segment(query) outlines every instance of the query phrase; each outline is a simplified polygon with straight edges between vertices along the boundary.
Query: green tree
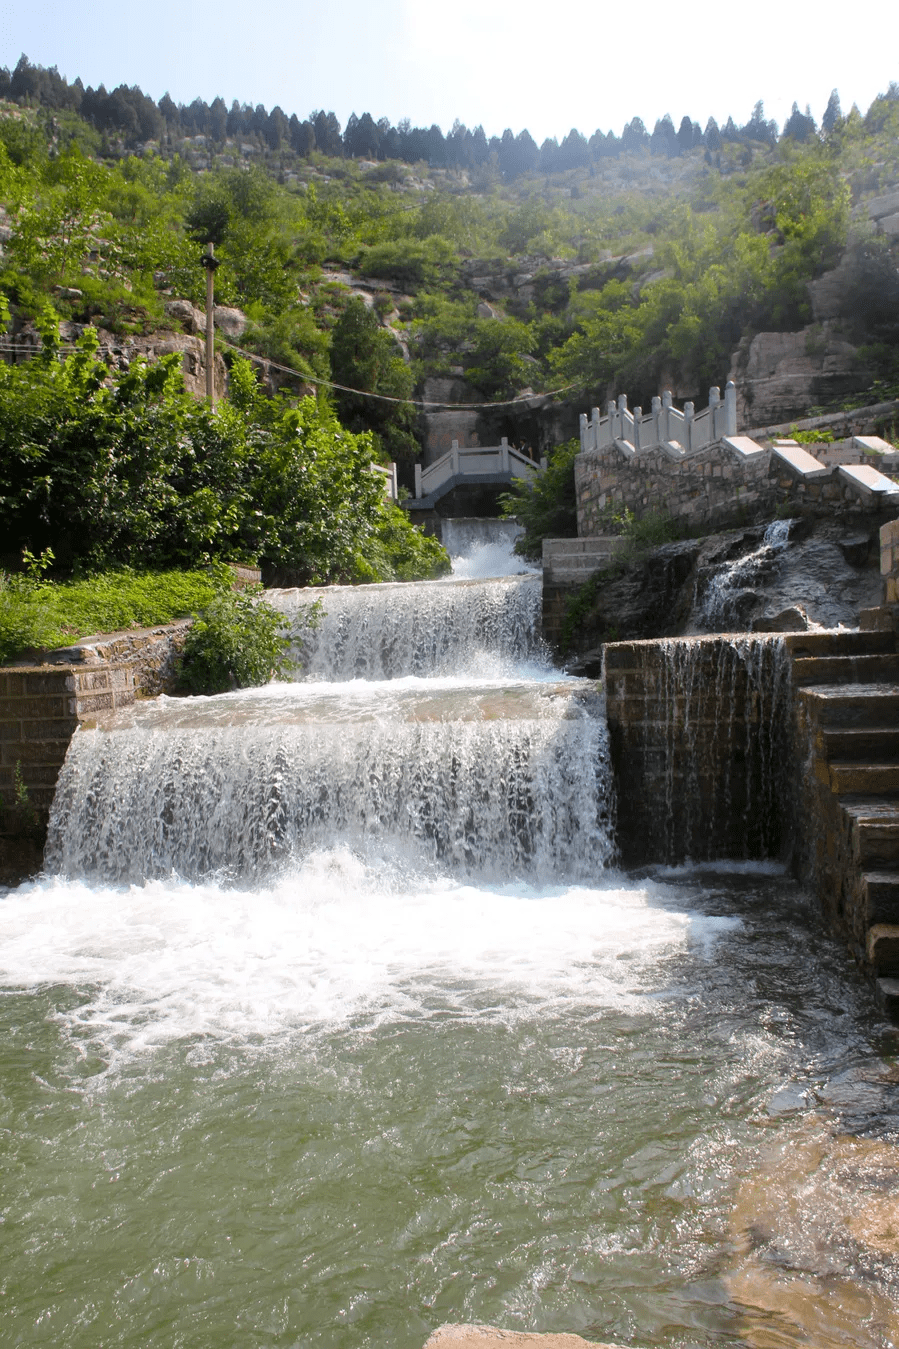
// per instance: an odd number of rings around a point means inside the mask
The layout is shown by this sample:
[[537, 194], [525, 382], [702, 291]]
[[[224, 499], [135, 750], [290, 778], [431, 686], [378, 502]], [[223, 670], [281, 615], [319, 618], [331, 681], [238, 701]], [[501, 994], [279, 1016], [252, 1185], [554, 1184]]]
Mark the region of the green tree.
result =
[[[416, 456], [419, 448], [412, 431], [414, 412], [408, 400], [412, 392], [412, 377], [393, 336], [380, 326], [376, 313], [358, 297], [353, 297], [343, 310], [332, 332], [331, 351], [332, 380], [346, 388], [334, 391], [339, 417], [345, 426], [354, 431], [370, 430], [376, 434], [380, 447], [390, 459]], [[365, 393], [382, 396], [366, 398]], [[364, 391], [352, 394], [346, 390]]]

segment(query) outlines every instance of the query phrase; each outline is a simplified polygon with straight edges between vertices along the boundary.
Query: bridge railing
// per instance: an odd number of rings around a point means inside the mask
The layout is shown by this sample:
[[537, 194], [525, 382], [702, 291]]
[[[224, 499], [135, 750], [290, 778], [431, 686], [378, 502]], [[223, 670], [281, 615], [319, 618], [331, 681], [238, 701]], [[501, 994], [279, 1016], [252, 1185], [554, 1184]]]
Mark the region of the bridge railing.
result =
[[716, 386], [709, 390], [709, 406], [697, 413], [692, 402], [685, 402], [683, 413], [674, 406], [671, 393], [667, 391], [660, 397], [653, 397], [650, 412], [644, 415], [641, 407], [628, 410], [626, 395], [620, 395], [617, 401], [609, 401], [605, 416], [595, 407], [590, 419], [583, 413], [580, 418], [581, 452], [607, 449], [614, 445], [628, 458], [647, 450], [659, 449], [676, 458], [691, 454], [737, 432], [736, 387], [732, 381], [727, 384], [723, 401]]
[[526, 477], [533, 476], [545, 467], [546, 459], [541, 460], [539, 464], [508, 444], [508, 439], [503, 437], [499, 446], [460, 447], [458, 441], [454, 440], [449, 451], [426, 468], [415, 465], [415, 493], [416, 499], [431, 495], [455, 477], [508, 474], [512, 477]]

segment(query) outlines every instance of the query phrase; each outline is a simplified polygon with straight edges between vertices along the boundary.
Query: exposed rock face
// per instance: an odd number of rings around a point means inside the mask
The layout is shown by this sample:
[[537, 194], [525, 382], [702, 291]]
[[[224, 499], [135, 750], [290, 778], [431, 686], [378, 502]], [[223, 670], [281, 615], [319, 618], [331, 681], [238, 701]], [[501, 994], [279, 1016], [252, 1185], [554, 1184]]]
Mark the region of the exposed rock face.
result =
[[[757, 426], [803, 416], [809, 407], [834, 402], [869, 383], [872, 375], [862, 368], [856, 347], [835, 333], [828, 321], [791, 333], [760, 333], [734, 354], [728, 378], [736, 383], [738, 426]], [[827, 287], [819, 289], [821, 309], [827, 310], [840, 301], [841, 282], [832, 278]]]
[[598, 587], [595, 602], [573, 637], [568, 669], [592, 675], [599, 671], [599, 644], [608, 641], [739, 631], [782, 632], [814, 627], [858, 626], [859, 610], [880, 605], [883, 585], [880, 573], [878, 532], [882, 517], [872, 515], [866, 532], [854, 520], [851, 535], [836, 520], [795, 521], [766, 535], [765, 525], [664, 545], [651, 551], [645, 558], [610, 574]]
[[230, 341], [236, 341], [242, 336], [249, 324], [249, 320], [244, 312], [238, 308], [222, 306], [216, 306], [214, 312], [214, 326]]
[[204, 311], [198, 309], [189, 300], [175, 299], [165, 303], [164, 309], [167, 317], [181, 324], [185, 332], [192, 335], [200, 334], [205, 332], [206, 318]]
[[[100, 354], [111, 369], [127, 371], [134, 360], [141, 357], [151, 362], [164, 356], [174, 354], [180, 357], [185, 386], [198, 399], [206, 396], [205, 367], [205, 338], [196, 334], [167, 330], [141, 335], [119, 335], [100, 328], [96, 330]], [[12, 349], [9, 357], [13, 363], [31, 358], [40, 351], [42, 339], [32, 323], [15, 327], [7, 339]], [[62, 321], [59, 328], [61, 341], [67, 345], [76, 342], [88, 325]], [[222, 356], [215, 355], [215, 385], [217, 398], [224, 397], [227, 389], [227, 372]], [[177, 301], [198, 316], [205, 332], [205, 316], [186, 301]], [[197, 323], [196, 317], [187, 316], [186, 326]]]

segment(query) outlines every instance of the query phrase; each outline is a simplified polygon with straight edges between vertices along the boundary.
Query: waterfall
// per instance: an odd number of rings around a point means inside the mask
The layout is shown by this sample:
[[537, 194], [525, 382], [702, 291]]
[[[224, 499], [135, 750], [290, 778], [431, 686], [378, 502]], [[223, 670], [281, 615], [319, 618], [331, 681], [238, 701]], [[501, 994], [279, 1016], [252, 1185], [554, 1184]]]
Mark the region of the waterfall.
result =
[[374, 866], [389, 859], [401, 872], [447, 872], [494, 881], [516, 877], [543, 882], [594, 878], [608, 864], [614, 848], [607, 732], [593, 685], [554, 673], [540, 636], [541, 577], [527, 574], [496, 579], [270, 591], [267, 598], [288, 617], [321, 597], [326, 615], [301, 652], [304, 672], [296, 682], [215, 698], [159, 699], [98, 730], [76, 735], [58, 784], [46, 851], [48, 869], [71, 876], [132, 883], [173, 874], [192, 880], [214, 876], [229, 884], [299, 866], [313, 851], [345, 846]]
[[716, 632], [745, 626], [746, 613], [740, 612], [744, 597], [753, 605], [757, 597], [750, 587], [777, 564], [777, 559], [788, 546], [792, 519], [783, 519], [769, 524], [758, 547], [720, 568], [709, 580], [704, 593], [698, 603], [694, 604], [694, 623], [700, 631]]
[[540, 634], [542, 588], [539, 574], [495, 579], [327, 588], [323, 590], [271, 590], [266, 599], [289, 617], [314, 599], [322, 599], [326, 614], [318, 630], [310, 635], [299, 654], [306, 679], [340, 681], [359, 679], [377, 680], [463, 674], [491, 676], [511, 672], [528, 662], [548, 667], [548, 656]]
[[460, 578], [481, 579], [539, 571], [536, 567], [514, 554], [513, 549], [516, 540], [524, 530], [513, 520], [459, 517], [441, 520], [440, 529], [441, 541], [451, 557], [454, 575]]
[[[0, 898], [0, 1073], [7, 1186], [0, 1236], [7, 1341], [146, 1349], [178, 1331], [185, 1343], [315, 1344], [318, 1349], [419, 1349], [439, 1322], [472, 1322], [648, 1345], [811, 1344], [877, 1349], [897, 1339], [895, 1092], [880, 1025], [841, 948], [814, 931], [797, 890], [769, 862], [647, 869], [661, 830], [662, 857], [758, 857], [777, 854], [779, 739], [790, 693], [782, 639], [731, 637], [614, 644], [606, 650], [610, 736], [633, 734], [614, 802], [602, 696], [594, 684], [553, 671], [539, 645], [540, 580], [515, 578], [279, 593], [285, 614], [320, 595], [329, 611], [304, 678], [222, 696], [148, 699], [74, 736], [54, 800], [44, 876]], [[640, 874], [609, 866], [624, 816]]]
[[195, 879], [211, 875], [243, 880], [295, 864], [314, 850], [345, 845], [370, 862], [390, 856], [400, 867], [424, 873], [436, 866], [492, 880], [524, 876], [543, 881], [594, 877], [609, 861], [612, 849], [606, 731], [593, 697], [555, 690], [520, 698], [511, 710], [499, 689], [490, 701], [447, 688], [402, 709], [373, 701], [337, 715], [319, 700], [303, 703], [304, 720], [292, 719], [289, 697], [275, 719], [270, 703], [259, 699], [249, 715], [247, 696], [233, 698], [234, 722], [223, 726], [197, 712], [194, 725], [133, 726], [113, 732], [82, 732], [75, 739], [59, 785], [47, 850], [47, 864], [52, 871], [119, 882], [176, 874]]
[[664, 791], [665, 855], [669, 858], [703, 858], [721, 856], [764, 858], [779, 855], [782, 838], [781, 802], [783, 785], [785, 735], [790, 693], [790, 663], [782, 637], [730, 636], [705, 639], [664, 639], [657, 644], [662, 654], [650, 717], [656, 721], [664, 751]]

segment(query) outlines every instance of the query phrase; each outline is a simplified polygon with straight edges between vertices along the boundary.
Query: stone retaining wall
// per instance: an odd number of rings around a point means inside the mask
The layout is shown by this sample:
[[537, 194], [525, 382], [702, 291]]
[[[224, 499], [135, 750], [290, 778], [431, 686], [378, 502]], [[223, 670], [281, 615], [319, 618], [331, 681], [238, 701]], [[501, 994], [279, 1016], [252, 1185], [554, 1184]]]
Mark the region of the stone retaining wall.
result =
[[601, 534], [608, 525], [608, 514], [630, 510], [637, 518], [651, 512], [664, 512], [685, 523], [694, 533], [709, 533], [784, 514], [799, 516], [838, 513], [850, 515], [863, 513], [866, 507], [856, 491], [839, 478], [838, 465], [880, 463], [851, 442], [814, 445], [807, 447], [832, 472], [810, 481], [799, 479], [770, 451], [742, 454], [724, 440], [686, 458], [673, 458], [662, 449], [649, 450], [627, 459], [616, 446], [583, 452], [574, 459], [579, 537]]
[[619, 848], [623, 865], [710, 859], [779, 857], [786, 843], [780, 793], [788, 710], [789, 669], [788, 640], [736, 635], [611, 643], [604, 647], [604, 675], [611, 754], [616, 780]]
[[0, 670], [0, 885], [16, 884], [40, 870], [48, 820], [57, 780], [72, 736], [79, 725], [92, 723], [134, 703], [135, 698], [172, 690], [176, 657], [190, 624], [188, 619], [164, 627], [114, 634], [47, 654], [47, 663], [9, 667]]
[[881, 558], [881, 571], [884, 581], [884, 604], [888, 606], [899, 605], [899, 518], [882, 526], [880, 530]]

